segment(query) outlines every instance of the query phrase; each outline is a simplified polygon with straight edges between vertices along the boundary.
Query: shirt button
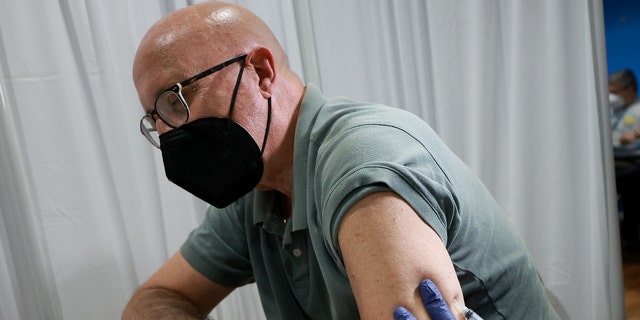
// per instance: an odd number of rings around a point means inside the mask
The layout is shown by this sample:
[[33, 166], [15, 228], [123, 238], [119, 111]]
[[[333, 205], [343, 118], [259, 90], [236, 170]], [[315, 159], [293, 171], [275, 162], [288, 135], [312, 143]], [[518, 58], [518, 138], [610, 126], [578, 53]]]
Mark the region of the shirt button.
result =
[[302, 251], [301, 250], [296, 248], [296, 249], [293, 250], [293, 255], [296, 257], [300, 257], [302, 255]]

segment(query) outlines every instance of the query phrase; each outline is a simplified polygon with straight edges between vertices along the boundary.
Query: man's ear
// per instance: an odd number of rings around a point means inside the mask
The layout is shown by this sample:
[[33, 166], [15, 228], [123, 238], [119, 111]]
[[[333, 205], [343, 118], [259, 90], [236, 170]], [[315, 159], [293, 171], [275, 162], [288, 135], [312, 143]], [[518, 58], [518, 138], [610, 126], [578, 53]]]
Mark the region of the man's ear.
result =
[[276, 76], [275, 66], [273, 56], [270, 50], [264, 47], [258, 47], [248, 54], [246, 62], [254, 68], [259, 78], [259, 86], [262, 94], [265, 99], [271, 97], [273, 86]]

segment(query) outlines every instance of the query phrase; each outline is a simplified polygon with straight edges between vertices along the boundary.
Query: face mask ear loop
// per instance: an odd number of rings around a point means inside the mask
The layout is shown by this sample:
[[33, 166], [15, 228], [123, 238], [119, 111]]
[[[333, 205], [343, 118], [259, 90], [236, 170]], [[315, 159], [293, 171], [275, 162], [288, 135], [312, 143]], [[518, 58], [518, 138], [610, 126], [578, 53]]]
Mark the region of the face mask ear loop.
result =
[[241, 67], [239, 71], [237, 79], [236, 84], [235, 84], [229, 109], [228, 118], [231, 119], [232, 112], [234, 107], [238, 91], [242, 76], [245, 64], [245, 60], [241, 60]]
[[261, 155], [263, 154], [265, 149], [269, 132], [270, 127], [271, 115], [271, 97], [269, 97], [268, 100], [268, 114], [266, 126], [265, 131], [265, 135], [263, 141], [263, 143], [261, 149]]

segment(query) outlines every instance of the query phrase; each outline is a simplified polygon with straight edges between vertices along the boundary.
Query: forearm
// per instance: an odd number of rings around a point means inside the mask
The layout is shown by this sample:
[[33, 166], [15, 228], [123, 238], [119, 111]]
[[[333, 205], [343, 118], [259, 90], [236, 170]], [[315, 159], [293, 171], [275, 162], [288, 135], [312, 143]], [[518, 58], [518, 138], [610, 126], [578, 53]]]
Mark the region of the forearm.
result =
[[206, 315], [204, 315], [189, 301], [180, 295], [168, 290], [157, 288], [159, 289], [143, 289], [138, 291], [131, 299], [123, 312], [122, 317], [123, 320], [139, 320], [152, 319], [156, 320], [169, 319], [176, 320], [199, 319], [206, 319]]

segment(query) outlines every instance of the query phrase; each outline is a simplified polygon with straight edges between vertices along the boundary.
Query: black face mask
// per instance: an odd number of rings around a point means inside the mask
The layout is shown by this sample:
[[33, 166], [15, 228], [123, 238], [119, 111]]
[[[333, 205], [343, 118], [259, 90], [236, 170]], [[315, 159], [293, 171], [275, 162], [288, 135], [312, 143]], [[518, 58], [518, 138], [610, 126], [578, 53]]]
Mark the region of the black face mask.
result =
[[225, 207], [249, 192], [258, 184], [263, 174], [262, 153], [266, 144], [269, 128], [271, 112], [271, 98], [268, 99], [269, 108], [262, 150], [258, 146], [250, 134], [241, 126], [229, 118], [205, 118], [196, 120], [165, 133], [160, 136], [161, 148], [166, 175], [169, 180], [192, 194], [216, 207], [221, 208]]

